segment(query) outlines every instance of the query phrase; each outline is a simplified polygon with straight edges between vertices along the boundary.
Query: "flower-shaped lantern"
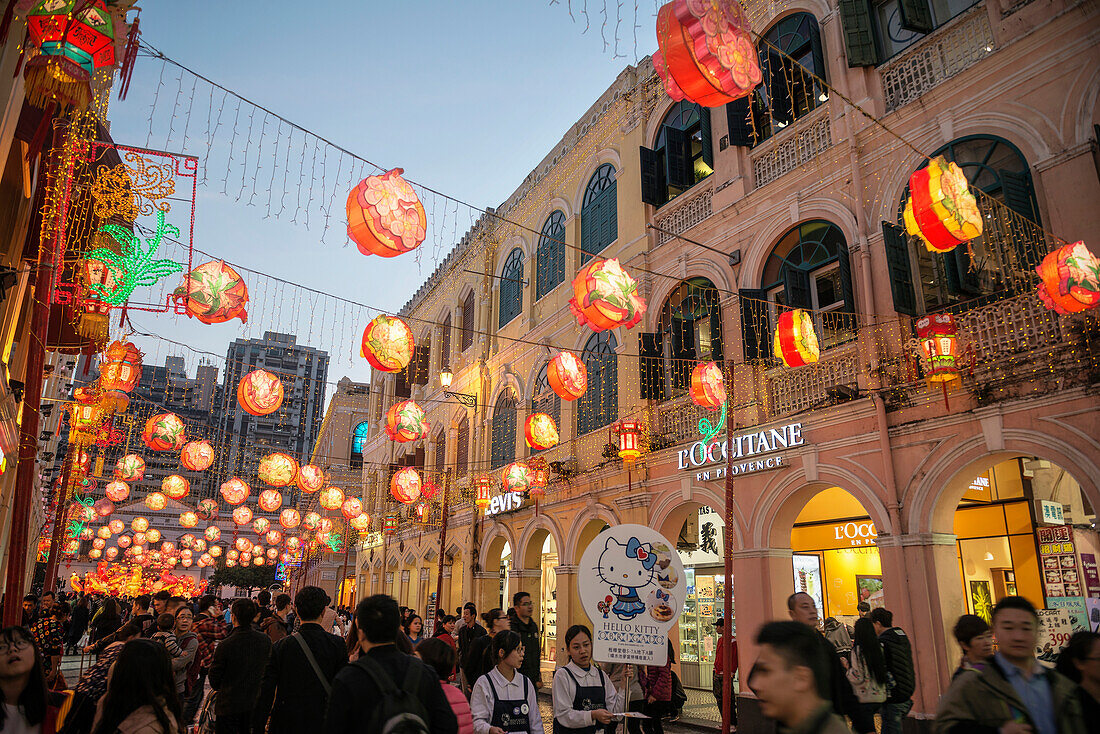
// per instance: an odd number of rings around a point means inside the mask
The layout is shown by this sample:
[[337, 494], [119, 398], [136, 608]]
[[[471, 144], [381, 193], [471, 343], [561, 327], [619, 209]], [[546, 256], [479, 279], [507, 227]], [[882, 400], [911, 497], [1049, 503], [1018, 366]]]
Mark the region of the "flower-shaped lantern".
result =
[[110, 500], [114, 502], [122, 502], [129, 496], [130, 488], [126, 482], [116, 480], [107, 484], [105, 488], [105, 496]]
[[561, 351], [550, 362], [547, 369], [547, 379], [552, 390], [563, 399], [569, 401], [576, 400], [583, 395], [587, 388], [587, 370], [583, 362], [570, 352]]
[[250, 486], [238, 477], [233, 477], [220, 486], [220, 492], [224, 500], [231, 505], [239, 505], [245, 501], [250, 494]]
[[181, 499], [189, 494], [190, 485], [187, 479], [179, 475], [168, 475], [162, 482], [161, 490], [163, 494], [172, 499]]
[[536, 450], [545, 450], [557, 445], [559, 441], [559, 435], [553, 417], [545, 413], [533, 413], [525, 419], [524, 432], [526, 441], [528, 446]]
[[142, 436], [143, 442], [148, 448], [158, 451], [180, 450], [185, 442], [185, 426], [182, 420], [173, 413], [159, 413], [150, 417], [146, 423]]
[[417, 403], [411, 400], [405, 400], [395, 404], [387, 411], [385, 431], [392, 440], [401, 443], [418, 440], [427, 436], [430, 428], [423, 411]]
[[349, 520], [349, 525], [361, 533], [365, 533], [369, 530], [371, 522], [371, 518], [369, 514], [365, 513], [361, 513], [361, 514]]
[[391, 480], [391, 495], [399, 502], [403, 504], [411, 504], [417, 501], [421, 495], [422, 477], [414, 467], [404, 467], [395, 472]]
[[221, 530], [216, 526], [211, 525], [206, 528], [203, 533], [204, 539], [210, 543], [217, 542], [221, 536]]
[[1041, 279], [1038, 289], [1038, 294], [1045, 307], [1064, 315], [1077, 313], [1097, 307], [1100, 303], [1100, 261], [1089, 250], [1081, 240], [1072, 244], [1068, 244], [1045, 256], [1037, 271]]
[[519, 462], [515, 462], [506, 466], [502, 471], [502, 484], [505, 491], [521, 494], [525, 493], [529, 487], [531, 482], [531, 474], [529, 469], [525, 463]]
[[284, 394], [284, 388], [278, 377], [269, 371], [258, 369], [250, 372], [243, 377], [238, 386], [237, 394], [238, 402], [245, 411], [254, 416], [261, 416], [268, 415], [276, 411], [282, 405]]
[[422, 243], [426, 235], [426, 216], [424, 208], [412, 187], [402, 176], [403, 169], [396, 168], [384, 174], [368, 176], [352, 189], [347, 199], [348, 235], [364, 255], [376, 254], [385, 257], [393, 257], [415, 249]]
[[345, 518], [352, 519], [362, 514], [363, 510], [362, 502], [357, 497], [348, 497], [342, 504], [341, 511]]
[[366, 326], [362, 337], [361, 354], [373, 368], [382, 372], [396, 373], [406, 368], [411, 361], [414, 353], [414, 340], [412, 332], [406, 323], [399, 318], [382, 314], [376, 317]]
[[211, 444], [203, 439], [199, 441], [191, 441], [185, 444], [181, 452], [181, 464], [187, 469], [194, 471], [202, 471], [210, 467], [214, 460], [214, 450]]
[[325, 510], [335, 510], [340, 508], [345, 499], [343, 491], [339, 488], [334, 486], [329, 486], [322, 490], [318, 498], [319, 503]]
[[820, 348], [812, 316], [804, 309], [794, 309], [783, 312], [779, 317], [773, 341], [773, 351], [787, 367], [797, 367], [817, 362], [820, 354]]
[[576, 317], [579, 324], [586, 325], [594, 331], [598, 332], [620, 327], [631, 328], [641, 320], [646, 310], [645, 300], [637, 294], [637, 284], [621, 267], [617, 259], [602, 260], [596, 258], [578, 273], [572, 284], [574, 296], [569, 301], [570, 310]]
[[243, 526], [249, 524], [253, 518], [253, 514], [252, 509], [245, 505], [242, 505], [237, 507], [233, 510], [232, 517], [234, 523], [239, 526]]
[[307, 531], [312, 531], [317, 529], [321, 522], [321, 516], [315, 512], [311, 511], [302, 516], [301, 525], [302, 528]]
[[319, 491], [324, 486], [325, 480], [325, 476], [324, 472], [320, 467], [310, 464], [299, 466], [295, 481], [299, 489], [306, 493], [311, 493]]
[[903, 213], [907, 233], [919, 237], [930, 252], [946, 252], [981, 235], [983, 230], [982, 217], [973, 194], [968, 190], [968, 182], [964, 173], [954, 162], [949, 162], [940, 155], [930, 160], [927, 166], [916, 171], [910, 177], [909, 186], [910, 192]]
[[272, 512], [276, 511], [281, 507], [283, 500], [283, 496], [278, 490], [272, 489], [266, 489], [259, 492], [258, 503], [260, 508], [266, 512]]
[[718, 408], [726, 402], [727, 395], [722, 371], [719, 365], [714, 361], [698, 364], [694, 367], [691, 376], [691, 391], [692, 399], [695, 404], [711, 410]]
[[133, 482], [140, 481], [144, 478], [145, 462], [142, 457], [136, 454], [127, 454], [118, 460], [114, 473], [114, 478], [127, 482]]
[[167, 505], [167, 498], [162, 492], [151, 492], [146, 495], [144, 502], [147, 508], [154, 511], [159, 511], [164, 509]]
[[184, 313], [190, 318], [195, 318], [205, 324], [219, 324], [238, 317], [243, 323], [247, 321], [246, 305], [249, 299], [247, 287], [242, 277], [230, 266], [218, 259], [200, 265], [185, 276], [183, 284], [174, 291], [173, 296], [177, 310], [182, 307]]

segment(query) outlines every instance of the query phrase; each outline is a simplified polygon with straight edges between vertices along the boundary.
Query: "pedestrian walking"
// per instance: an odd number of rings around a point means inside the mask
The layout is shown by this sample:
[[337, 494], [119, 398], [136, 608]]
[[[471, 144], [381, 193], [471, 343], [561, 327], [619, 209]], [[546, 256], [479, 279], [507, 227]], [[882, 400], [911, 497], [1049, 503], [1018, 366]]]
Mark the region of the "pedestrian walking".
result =
[[[48, 687], [63, 690], [67, 687], [60, 669], [60, 665], [64, 650], [64, 623], [68, 620], [69, 606], [66, 602], [51, 603], [49, 608], [40, 609], [39, 617], [31, 631], [34, 641], [40, 650]], [[52, 593], [49, 598], [53, 598]]]
[[956, 679], [964, 672], [968, 670], [984, 670], [993, 654], [993, 640], [991, 628], [987, 622], [977, 615], [965, 614], [958, 619], [953, 629], [953, 633], [963, 652], [960, 664], [952, 676], [952, 680]]
[[466, 680], [472, 685], [482, 676], [488, 673], [494, 665], [490, 652], [490, 648], [493, 637], [500, 632], [509, 630], [509, 622], [503, 611], [499, 608], [494, 608], [483, 614], [482, 618], [485, 623], [486, 634], [479, 636], [470, 643], [463, 671]]
[[440, 679], [443, 691], [458, 722], [458, 734], [474, 734], [473, 719], [469, 702], [458, 688], [445, 682], [451, 676], [456, 664], [457, 654], [453, 642], [449, 644], [438, 637], [427, 639], [417, 646], [416, 655], [435, 671]]
[[260, 628], [269, 638], [273, 643], [288, 636], [290, 627], [289, 616], [292, 609], [291, 596], [283, 592], [275, 598], [275, 611], [261, 623]]
[[859, 618], [854, 627], [853, 645], [848, 657], [842, 661], [847, 667], [846, 675], [859, 702], [859, 706], [852, 715], [852, 727], [856, 734], [871, 734], [876, 732], [874, 716], [887, 698], [887, 686], [889, 678], [884, 653], [873, 624], [869, 619]]
[[92, 734], [176, 734], [182, 731], [181, 711], [170, 666], [169, 656], [163, 645], [146, 639], [132, 639], [123, 646], [114, 663], [108, 678], [107, 691], [99, 703], [92, 729]]
[[1100, 723], [1100, 634], [1087, 631], [1080, 631], [1073, 634], [1060, 655], [1057, 666], [1058, 671], [1077, 684], [1076, 693], [1080, 701], [1083, 715], [1086, 722]]
[[94, 615], [90, 624], [91, 630], [89, 645], [85, 647], [84, 652], [98, 652], [113, 641], [106, 639], [122, 625], [120, 609], [118, 601], [112, 597], [108, 597], [104, 602], [99, 611]]
[[650, 718], [643, 720], [642, 727], [644, 734], [663, 734], [663, 726], [662, 719], [671, 713], [672, 697], [672, 660], [671, 655], [666, 660], [666, 664], [659, 666], [645, 666], [640, 682], [644, 696], [643, 713]]
[[412, 649], [415, 650], [417, 646], [425, 637], [423, 625], [423, 621], [419, 615], [412, 613], [407, 618], [404, 624], [404, 633]]
[[25, 629], [30, 629], [38, 619], [38, 597], [33, 594], [28, 594], [23, 597], [22, 608], [21, 626]]
[[911, 698], [915, 690], [915, 673], [910, 642], [907, 636], [901, 628], [893, 626], [893, 613], [884, 608], [879, 607], [872, 610], [869, 616], [883, 649], [888, 671], [892, 677], [892, 685], [888, 688], [887, 697], [881, 709], [882, 723], [881, 734], [901, 734], [903, 720], [912, 707], [913, 703]]
[[528, 592], [520, 591], [513, 594], [513, 607], [509, 611], [509, 619], [510, 629], [520, 635], [525, 651], [521, 672], [531, 680], [537, 689], [541, 689], [543, 685], [541, 677], [541, 640], [538, 624], [532, 619], [533, 609], [533, 600]]
[[858, 715], [859, 703], [845, 674], [841, 659], [834, 645], [826, 639], [819, 628], [819, 617], [815, 600], [806, 592], [797, 592], [788, 597], [787, 604], [789, 613], [793, 621], [801, 623], [814, 631], [816, 640], [820, 643], [828, 665], [828, 670], [817, 678], [825, 685], [829, 700], [833, 702], [834, 712], [842, 717]]
[[70, 620], [70, 625], [66, 641], [66, 650], [68, 654], [76, 654], [81, 640], [88, 628], [91, 616], [90, 601], [90, 596], [86, 594], [80, 597], [73, 609]]
[[564, 641], [569, 660], [567, 664], [556, 671], [552, 682], [553, 726], [554, 734], [595, 734], [613, 721], [613, 712], [624, 711], [625, 685], [622, 690], [617, 689], [611, 677], [592, 662], [592, 637], [590, 629], [583, 625], [573, 625], [566, 632]]
[[22, 627], [14, 626], [0, 630], [0, 707], [0, 732], [55, 734], [64, 722], [60, 712], [67, 699], [66, 694], [58, 691], [49, 691], [46, 684], [42, 657], [29, 631]]
[[191, 691], [183, 707], [183, 720], [185, 725], [189, 725], [198, 711], [203, 698], [206, 681], [217, 643], [228, 636], [229, 629], [222, 619], [222, 611], [216, 596], [206, 595], [201, 598], [198, 606], [199, 611], [192, 628], [198, 639], [195, 657], [187, 674], [187, 689]]
[[458, 652], [458, 660], [462, 689], [468, 697], [472, 686], [476, 679], [471, 680], [466, 676], [465, 671], [469, 656], [470, 648], [474, 640], [487, 634], [486, 629], [477, 623], [477, 608], [472, 602], [468, 602], [462, 607], [460, 623], [456, 623]]
[[216, 693], [214, 704], [216, 734], [249, 734], [254, 710], [256, 706], [263, 675], [271, 653], [272, 643], [268, 637], [252, 627], [257, 610], [254, 602], [249, 599], [240, 599], [232, 605], [231, 610], [234, 627], [228, 637], [218, 643], [213, 655], [208, 677], [211, 687]]
[[194, 616], [190, 607], [182, 606], [175, 610], [173, 633], [179, 653], [173, 655], [171, 662], [172, 671], [177, 693], [180, 697], [181, 702], [186, 699], [188, 692], [187, 682], [188, 672], [193, 664], [199, 645], [198, 637], [194, 630]]
[[71, 709], [66, 719], [67, 726], [74, 732], [90, 732], [99, 701], [107, 691], [108, 673], [121, 651], [125, 643], [132, 639], [139, 639], [141, 631], [139, 626], [131, 622], [124, 625], [115, 632], [115, 641], [106, 646], [95, 663], [85, 671], [75, 686]]
[[[714, 624], [717, 641], [714, 660], [712, 680], [712, 691], [719, 709], [721, 712], [723, 692], [727, 680], [724, 671], [725, 660], [724, 655], [725, 648], [724, 625], [724, 618], [718, 618]], [[731, 687], [737, 672], [739, 663], [736, 636], [731, 636], [732, 664], [730, 677], [727, 678]], [[737, 726], [736, 697], [731, 690], [731, 724]]]
[[471, 694], [470, 705], [473, 717], [475, 734], [543, 734], [544, 729], [538, 707], [536, 690], [533, 682], [518, 670], [522, 664], [524, 651], [520, 636], [509, 629], [501, 629], [492, 636], [489, 651], [494, 665], [483, 675], [476, 680]]

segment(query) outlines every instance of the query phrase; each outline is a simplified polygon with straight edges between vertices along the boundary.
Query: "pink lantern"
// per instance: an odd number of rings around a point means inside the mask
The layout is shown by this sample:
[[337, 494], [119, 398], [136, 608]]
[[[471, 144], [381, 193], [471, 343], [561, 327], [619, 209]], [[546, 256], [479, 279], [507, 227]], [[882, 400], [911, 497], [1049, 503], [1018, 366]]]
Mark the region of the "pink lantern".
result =
[[233, 510], [232, 517], [233, 521], [239, 526], [244, 526], [251, 522], [253, 515], [252, 511], [249, 507], [241, 505]]
[[192, 441], [185, 444], [181, 452], [181, 463], [185, 468], [195, 471], [201, 471], [210, 467], [214, 460], [214, 450], [210, 443], [206, 441]]
[[106, 517], [112, 514], [115, 508], [113, 502], [108, 498], [101, 498], [95, 502], [94, 507], [95, 512], [101, 517]]
[[258, 499], [259, 508], [267, 512], [274, 512], [282, 505], [283, 497], [281, 493], [274, 489], [265, 489], [260, 492]]
[[343, 502], [341, 508], [342, 514], [349, 520], [362, 514], [363, 509], [362, 502], [358, 499], [354, 497], [350, 497]]
[[130, 486], [125, 482], [116, 480], [106, 484], [105, 491], [106, 498], [114, 502], [122, 502], [128, 498], [130, 491]]
[[298, 511], [293, 508], [285, 508], [280, 514], [279, 522], [282, 527], [286, 529], [297, 528], [301, 521], [301, 517]]
[[329, 510], [335, 510], [341, 507], [345, 499], [343, 491], [339, 488], [334, 486], [330, 486], [321, 491], [319, 498], [319, 502], [324, 509]]
[[203, 535], [206, 540], [211, 543], [218, 541], [220, 539], [221, 533], [220, 529], [216, 526], [211, 525], [205, 529]]
[[250, 494], [250, 489], [248, 485], [238, 477], [233, 477], [221, 485], [220, 490], [223, 498], [229, 505], [238, 505], [244, 502]]

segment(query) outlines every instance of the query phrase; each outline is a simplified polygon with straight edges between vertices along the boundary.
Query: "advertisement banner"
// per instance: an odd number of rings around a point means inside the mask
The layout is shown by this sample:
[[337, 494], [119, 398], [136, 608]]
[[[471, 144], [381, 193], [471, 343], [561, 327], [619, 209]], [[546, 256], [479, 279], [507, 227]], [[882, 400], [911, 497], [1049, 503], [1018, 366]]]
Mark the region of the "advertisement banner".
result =
[[1090, 553], [1081, 553], [1080, 556], [1082, 568], [1082, 572], [1086, 589], [1086, 596], [1092, 598], [1100, 598], [1100, 569], [1098, 569], [1097, 560], [1095, 555]]
[[1088, 618], [1084, 597], [1063, 597], [1048, 599], [1047, 606], [1051, 609], [1056, 609], [1065, 610], [1069, 615], [1072, 632], [1085, 631], [1089, 629]]
[[1072, 627], [1070, 616], [1065, 609], [1041, 609], [1037, 610], [1040, 626], [1039, 634], [1036, 646], [1036, 658], [1050, 668], [1056, 663], [1058, 654], [1067, 642], [1072, 634]]
[[583, 554], [578, 570], [578, 589], [584, 610], [593, 622], [593, 659], [602, 662], [616, 662], [661, 666], [667, 661], [668, 632], [681, 614], [686, 594], [685, 571], [673, 544], [653, 529], [642, 525], [626, 524], [606, 529], [591, 542]]
[[1082, 597], [1082, 580], [1078, 568], [1072, 528], [1068, 526], [1040, 527], [1036, 530], [1038, 538], [1040, 562], [1042, 570], [1047, 606], [1051, 606], [1050, 602], [1051, 598], [1072, 597]]

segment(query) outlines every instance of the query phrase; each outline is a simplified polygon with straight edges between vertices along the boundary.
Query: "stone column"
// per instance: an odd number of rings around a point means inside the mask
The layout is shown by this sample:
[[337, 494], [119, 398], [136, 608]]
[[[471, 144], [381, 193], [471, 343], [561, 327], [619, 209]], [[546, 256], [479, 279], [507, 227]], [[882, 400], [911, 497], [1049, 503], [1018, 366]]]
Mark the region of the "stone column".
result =
[[557, 648], [555, 657], [558, 666], [564, 666], [568, 661], [568, 656], [564, 650], [564, 636], [569, 627], [575, 624], [583, 624], [591, 628], [591, 622], [583, 610], [577, 591], [577, 579], [578, 567], [574, 565], [560, 565], [556, 567], [557, 599]]
[[497, 606], [498, 600], [497, 596], [499, 588], [499, 573], [487, 571], [479, 571], [472, 574], [474, 586], [472, 596], [480, 614]]
[[[533, 605], [532, 617], [541, 624], [539, 614], [541, 594], [541, 565], [537, 568], [527, 568], [515, 569], [510, 573], [509, 588], [509, 596], [506, 601], [509, 606], [511, 603], [511, 595], [523, 591], [530, 594]], [[513, 553], [513, 558], [517, 557]]]

